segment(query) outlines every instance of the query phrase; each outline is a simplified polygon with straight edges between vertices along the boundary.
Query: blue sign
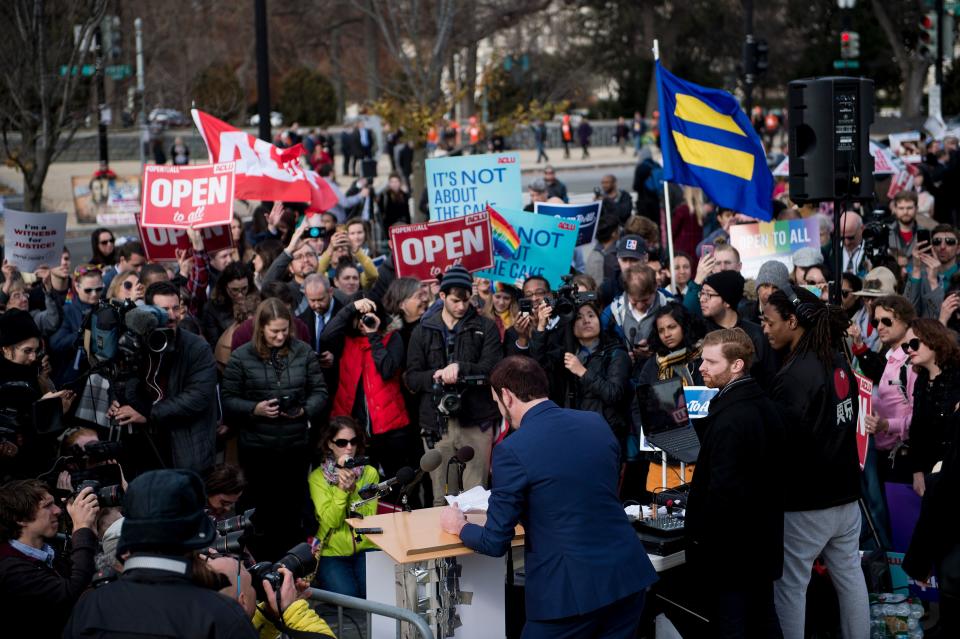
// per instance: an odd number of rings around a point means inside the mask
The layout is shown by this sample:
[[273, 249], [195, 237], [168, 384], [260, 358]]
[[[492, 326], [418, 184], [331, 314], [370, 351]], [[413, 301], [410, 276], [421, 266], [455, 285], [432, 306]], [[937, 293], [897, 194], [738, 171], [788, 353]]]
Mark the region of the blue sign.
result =
[[688, 386], [684, 388], [684, 395], [687, 405], [688, 414], [691, 419], [699, 419], [707, 416], [711, 399], [717, 395], [719, 389], [702, 386]]
[[426, 179], [431, 221], [439, 221], [471, 214], [484, 212], [489, 206], [497, 210], [506, 209], [519, 209], [523, 208], [520, 161], [518, 153], [507, 153], [437, 158], [426, 159]]
[[594, 242], [602, 201], [597, 201], [583, 204], [556, 204], [539, 202], [535, 203], [535, 213], [573, 220], [580, 222], [576, 246], [589, 245]]
[[494, 266], [490, 270], [476, 272], [475, 276], [518, 286], [526, 278], [532, 275], [542, 275], [555, 289], [562, 284], [561, 276], [568, 273], [578, 233], [578, 222], [574, 220], [559, 219], [518, 210], [500, 209], [491, 211], [491, 226], [494, 248]]

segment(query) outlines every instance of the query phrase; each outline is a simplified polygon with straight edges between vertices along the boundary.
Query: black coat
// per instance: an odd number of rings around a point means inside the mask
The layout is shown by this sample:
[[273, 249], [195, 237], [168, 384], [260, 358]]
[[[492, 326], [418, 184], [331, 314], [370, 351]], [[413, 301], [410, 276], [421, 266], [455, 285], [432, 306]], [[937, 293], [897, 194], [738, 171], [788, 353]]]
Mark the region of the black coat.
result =
[[914, 388], [913, 412], [910, 424], [910, 441], [907, 459], [911, 472], [930, 473], [937, 462], [943, 460], [946, 455], [960, 439], [956, 431], [960, 428], [960, 417], [955, 409], [960, 399], [960, 368], [948, 365], [930, 384], [929, 373], [923, 368], [918, 373]]
[[[318, 359], [310, 346], [296, 338], [288, 341], [288, 355], [279, 358], [281, 366], [279, 372], [269, 360], [262, 359], [254, 348], [254, 342], [249, 342], [233, 352], [224, 372], [221, 394], [226, 415], [240, 426], [239, 442], [242, 446], [275, 450], [306, 446], [308, 442], [308, 420], [316, 420], [321, 414], [327, 401], [328, 393]], [[253, 415], [254, 409], [259, 401], [290, 396], [295, 404], [304, 408], [303, 414], [294, 418], [279, 417], [272, 419]]]
[[65, 639], [152, 637], [202, 637], [206, 639], [257, 639], [258, 635], [239, 603], [215, 591], [193, 584], [187, 576], [162, 570], [139, 568], [124, 572], [118, 580], [90, 592], [79, 601], [63, 635]]
[[400, 191], [401, 198], [396, 198], [392, 197], [389, 191], [385, 189], [377, 198], [377, 204], [380, 214], [382, 223], [385, 230], [389, 229], [392, 225], [400, 223], [407, 224], [411, 223], [409, 202], [410, 200], [410, 194]]
[[564, 365], [564, 355], [568, 351], [560, 340], [549, 340], [547, 333], [535, 331], [531, 339], [530, 355], [546, 369], [551, 382], [550, 397], [558, 405], [576, 409], [595, 412], [603, 416], [612, 429], [623, 449], [629, 427], [628, 413], [631, 396], [630, 386], [631, 361], [625, 350], [615, 338], [602, 333], [600, 343], [594, 352], [590, 354], [584, 363], [587, 372], [580, 378], [567, 371]]
[[960, 448], [956, 441], [946, 458], [940, 472], [929, 475], [918, 521], [902, 564], [904, 571], [916, 580], [927, 580], [934, 568], [941, 583], [948, 581], [955, 584], [960, 577], [956, 572], [957, 562], [942, 562], [949, 553], [957, 553], [960, 545], [960, 529], [948, 523], [956, 513], [956, 505], [960, 499]]
[[184, 330], [177, 329], [174, 354], [165, 354], [159, 378], [163, 378], [163, 369], [169, 366], [163, 399], [153, 404], [153, 396], [142, 378], [126, 386], [128, 403], [147, 418], [148, 424], [169, 442], [173, 467], [188, 469], [203, 473], [214, 465], [217, 417], [217, 367], [210, 346], [200, 337]]
[[0, 607], [4, 613], [4, 637], [59, 637], [72, 608], [89, 584], [95, 572], [94, 558], [98, 545], [96, 534], [87, 527], [74, 532], [72, 539], [72, 549], [69, 557], [56, 557], [53, 569], [42, 562], [23, 555], [4, 541], [0, 547]]
[[[851, 503], [860, 497], [860, 473], [856, 441], [856, 424], [859, 404], [857, 383], [844, 359], [838, 353], [831, 369], [826, 368], [813, 353], [805, 353], [786, 362], [774, 379], [770, 394], [780, 413], [785, 429], [785, 451], [782, 462], [785, 491], [784, 508], [788, 511], [817, 510]], [[842, 398], [837, 395], [845, 384], [848, 390]]]
[[611, 198], [605, 194], [602, 200], [601, 216], [605, 216], [609, 215], [614, 216], [618, 219], [621, 225], [625, 224], [631, 215], [634, 207], [632, 198], [627, 191], [619, 189], [615, 198]]
[[209, 344], [215, 345], [221, 336], [235, 321], [232, 306], [231, 304], [220, 304], [213, 301], [205, 305], [201, 315], [201, 326], [203, 335]]
[[[460, 376], [489, 374], [502, 356], [499, 332], [493, 321], [479, 315], [471, 305], [464, 318], [459, 321], [454, 332], [452, 357], [448, 361], [440, 308], [435, 307], [424, 316], [411, 334], [407, 355], [407, 369], [404, 378], [411, 392], [419, 394], [420, 400], [419, 418], [421, 429], [436, 432], [438, 428], [436, 406], [433, 399], [433, 376], [436, 371], [454, 362], [458, 362]], [[464, 426], [481, 425], [500, 419], [500, 414], [491, 397], [489, 386], [471, 386], [463, 392], [460, 419]]]
[[[747, 377], [730, 384], [711, 401], [708, 416], [696, 422], [697, 431], [701, 433], [701, 446], [688, 499], [685, 524], [689, 542], [688, 559], [705, 578], [718, 578], [728, 585], [732, 582], [755, 586], [778, 579], [782, 573], [783, 547], [783, 482], [779, 470], [783, 454], [784, 427], [773, 404], [753, 378]], [[738, 512], [749, 513], [750, 527], [749, 532], [731, 523]], [[730, 557], [748, 555], [751, 560], [737, 563], [736, 569], [730, 570]]]

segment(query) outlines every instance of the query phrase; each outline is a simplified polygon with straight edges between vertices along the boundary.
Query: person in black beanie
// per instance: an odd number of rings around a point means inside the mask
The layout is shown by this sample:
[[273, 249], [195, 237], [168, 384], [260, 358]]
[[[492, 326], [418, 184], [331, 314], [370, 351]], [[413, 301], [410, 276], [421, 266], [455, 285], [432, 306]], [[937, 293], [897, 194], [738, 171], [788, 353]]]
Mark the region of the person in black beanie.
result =
[[699, 294], [699, 300], [707, 333], [723, 328], [742, 328], [754, 343], [755, 359], [750, 369], [750, 373], [764, 388], [777, 370], [773, 352], [759, 325], [744, 319], [738, 314], [737, 309], [744, 295], [745, 280], [739, 272], [734, 270], [727, 270], [714, 273], [705, 279]]
[[117, 550], [117, 557], [124, 560], [124, 571], [118, 579], [88, 593], [77, 603], [64, 631], [64, 639], [87, 637], [127, 637], [148, 631], [153, 636], [257, 639], [257, 634], [240, 604], [219, 594], [221, 579], [196, 557], [196, 552], [210, 547], [217, 536], [213, 520], [205, 514], [206, 497], [203, 482], [195, 472], [184, 470], [159, 470], [145, 473], [132, 481], [124, 499], [125, 517]]
[[[500, 415], [487, 386], [461, 383], [465, 376], [487, 376], [501, 358], [501, 346], [498, 329], [492, 320], [479, 314], [471, 303], [473, 278], [463, 266], [452, 266], [443, 276], [440, 285], [440, 304], [429, 309], [412, 333], [408, 347], [405, 381], [410, 391], [418, 395], [420, 428], [425, 434], [426, 446], [441, 451], [442, 464], [431, 474], [435, 506], [445, 504], [444, 494], [456, 494], [457, 486], [452, 484], [448, 490], [445, 474], [450, 460], [461, 447], [470, 446], [475, 456], [466, 464], [461, 489], [466, 490], [478, 485], [486, 485], [495, 427], [500, 421]], [[434, 391], [435, 387], [443, 393], [461, 393], [461, 409], [448, 415], [439, 412]]]

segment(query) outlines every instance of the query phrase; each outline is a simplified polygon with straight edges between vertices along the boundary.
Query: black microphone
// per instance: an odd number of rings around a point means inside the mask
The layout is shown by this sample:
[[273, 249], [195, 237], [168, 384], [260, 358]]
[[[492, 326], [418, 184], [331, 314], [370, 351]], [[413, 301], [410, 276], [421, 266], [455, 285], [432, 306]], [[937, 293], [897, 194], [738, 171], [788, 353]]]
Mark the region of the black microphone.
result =
[[142, 337], [147, 335], [154, 330], [161, 326], [165, 326], [168, 320], [166, 311], [156, 306], [145, 306], [138, 307], [127, 312], [124, 317], [124, 322], [128, 330]]
[[349, 457], [344, 461], [343, 465], [338, 465], [337, 468], [342, 468], [351, 469], [362, 466], [367, 465], [370, 461], [368, 457], [364, 457], [360, 456], [355, 458]]
[[397, 472], [396, 476], [392, 478], [376, 484], [367, 485], [360, 489], [359, 496], [365, 500], [381, 494], [387, 493], [395, 484], [405, 485], [415, 478], [415, 471], [409, 467], [402, 467]]
[[457, 450], [455, 454], [450, 461], [465, 464], [472, 460], [475, 454], [474, 449], [470, 446], [464, 446]]
[[429, 449], [421, 458], [419, 464], [419, 468], [412, 480], [407, 483], [403, 489], [404, 493], [408, 491], [421, 480], [423, 476], [432, 472], [438, 468], [442, 462], [442, 455], [437, 449]]

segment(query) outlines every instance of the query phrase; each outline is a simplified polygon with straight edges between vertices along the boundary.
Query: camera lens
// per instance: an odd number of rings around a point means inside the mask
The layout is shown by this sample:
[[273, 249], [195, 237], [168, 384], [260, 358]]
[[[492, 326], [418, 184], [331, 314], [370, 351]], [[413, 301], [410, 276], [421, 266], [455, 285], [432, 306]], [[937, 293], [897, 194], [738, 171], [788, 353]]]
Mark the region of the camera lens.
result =
[[367, 314], [363, 316], [361, 320], [364, 325], [369, 328], [374, 328], [377, 324], [377, 320], [375, 316]]

